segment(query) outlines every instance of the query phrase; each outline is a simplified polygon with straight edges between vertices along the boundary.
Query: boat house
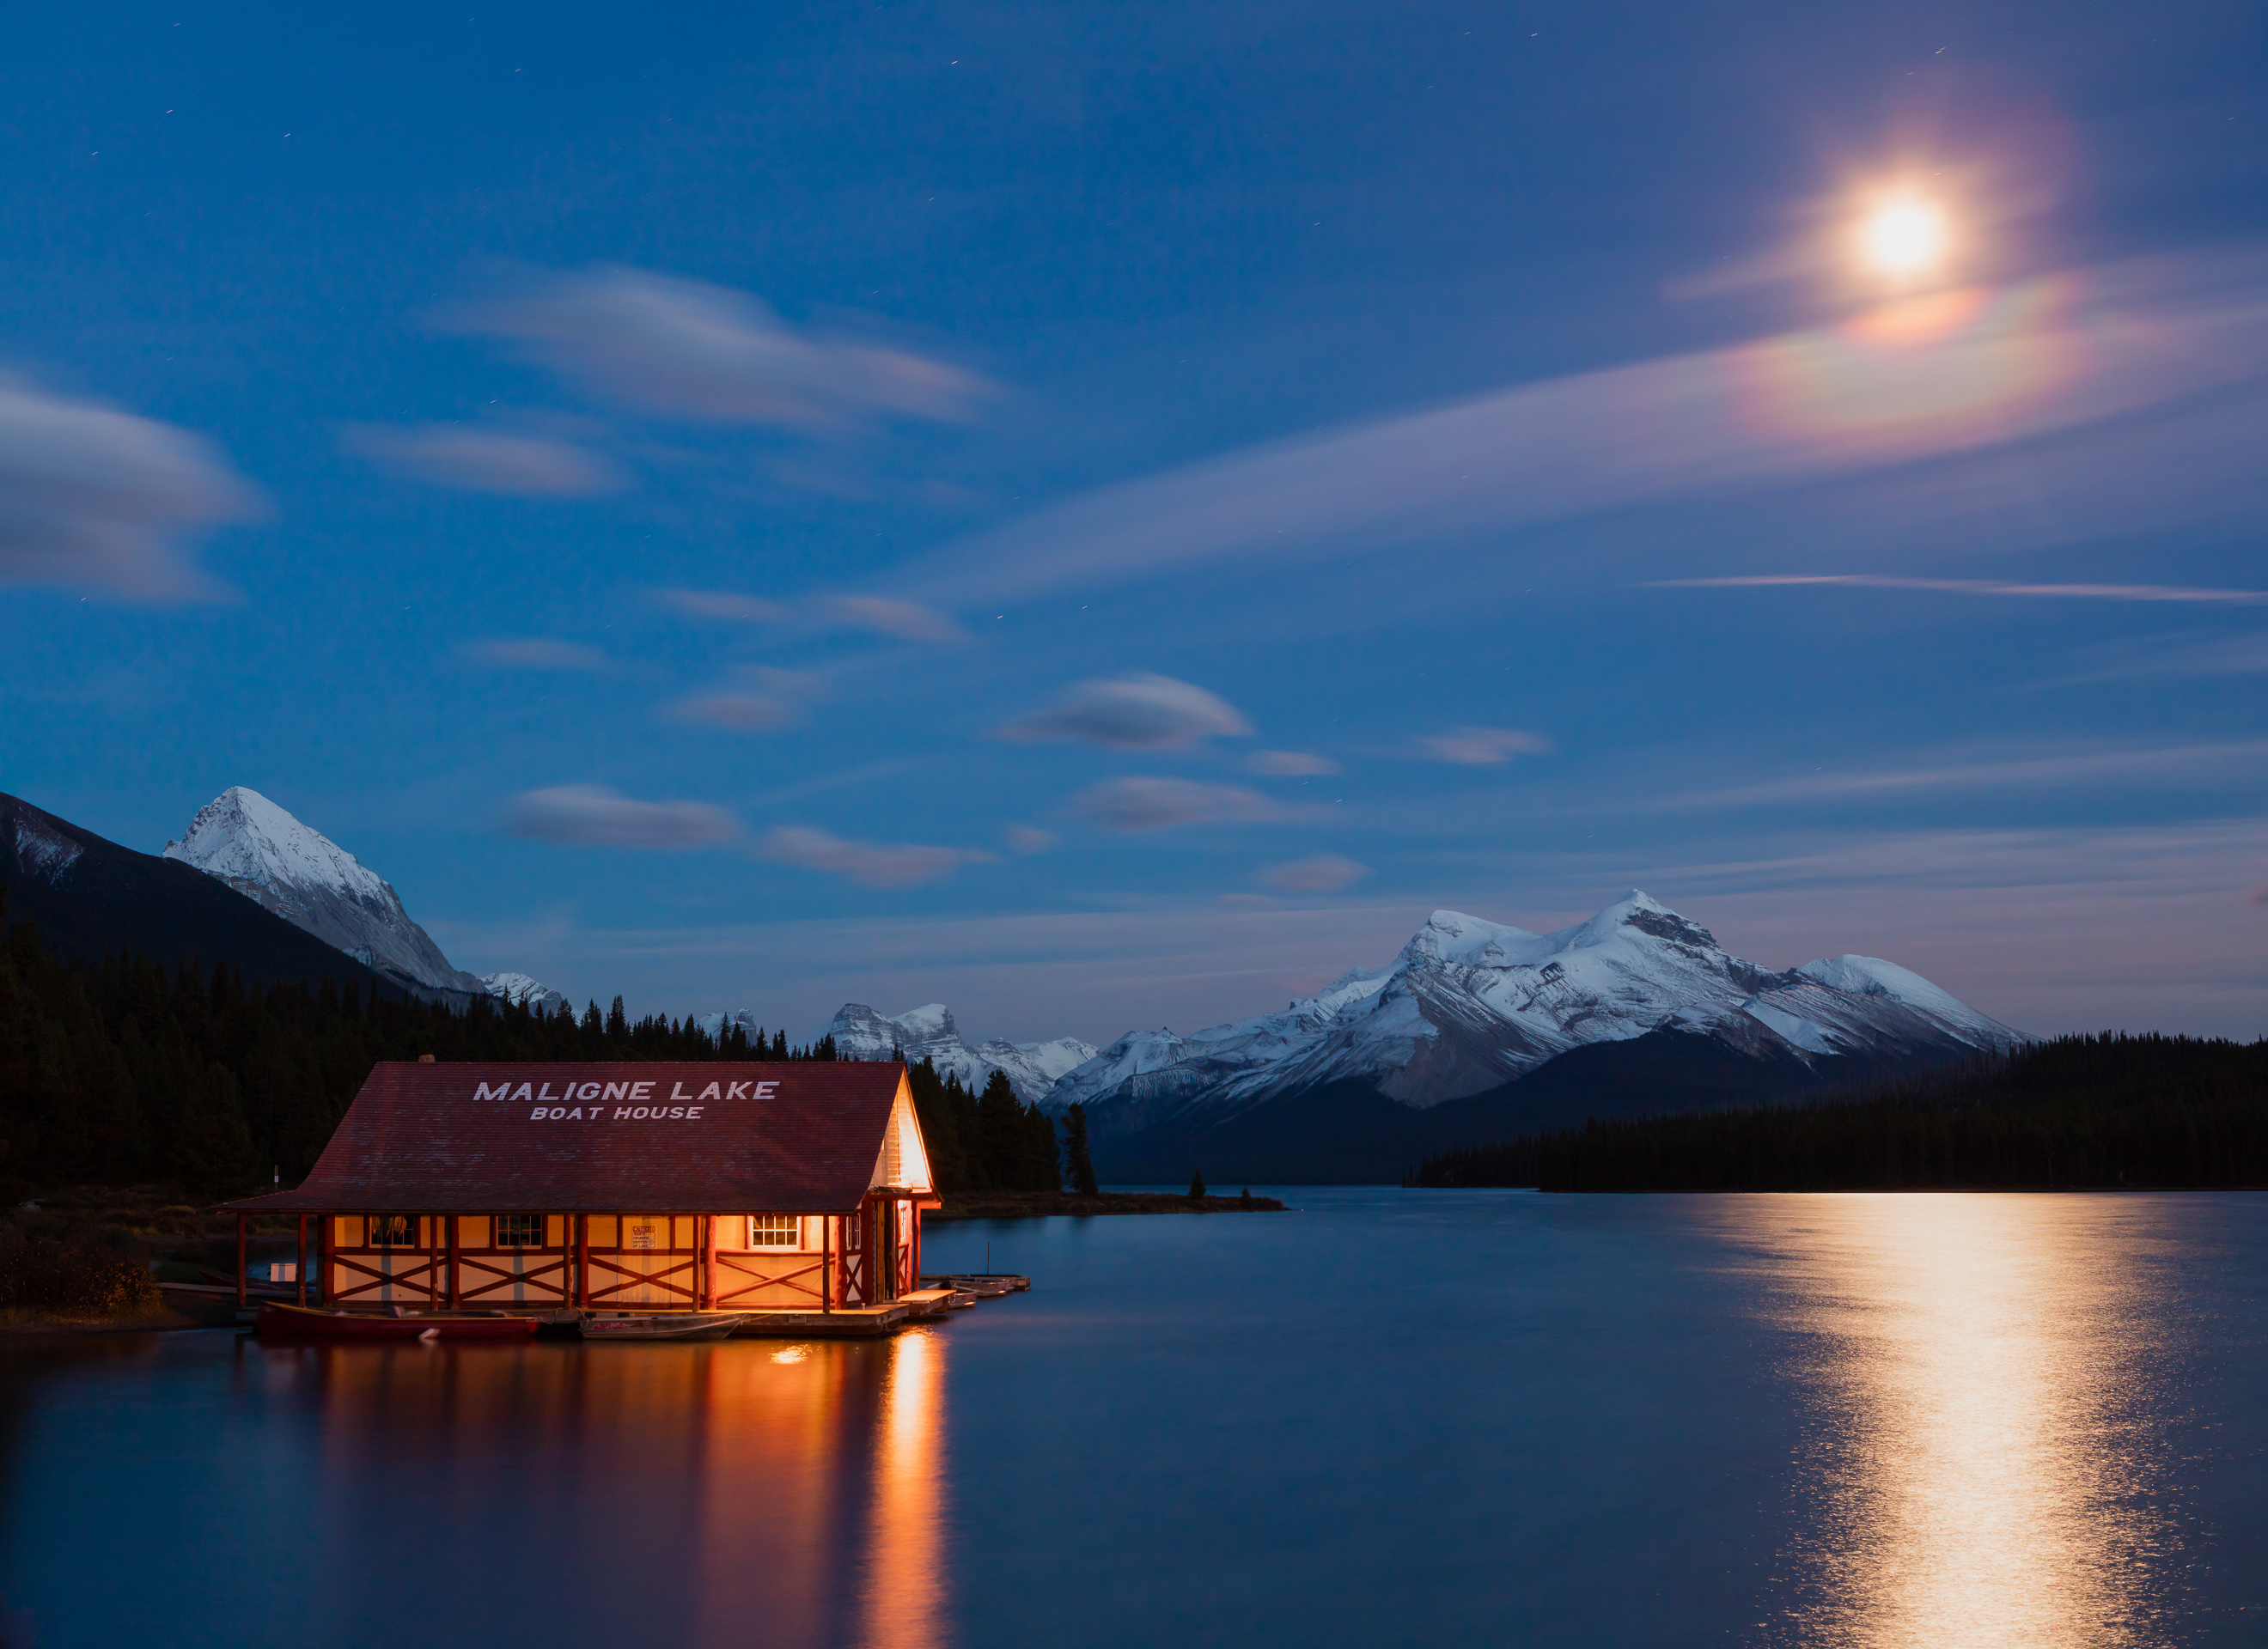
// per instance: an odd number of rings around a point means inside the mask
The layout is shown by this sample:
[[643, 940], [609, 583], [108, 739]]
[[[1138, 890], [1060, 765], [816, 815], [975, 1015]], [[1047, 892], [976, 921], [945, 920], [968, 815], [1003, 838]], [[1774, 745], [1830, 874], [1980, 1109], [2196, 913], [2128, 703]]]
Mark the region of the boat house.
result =
[[[302, 1303], [385, 1311], [698, 1311], [869, 1314], [917, 1290], [921, 1271], [920, 1211], [938, 1204], [904, 1065], [895, 1063], [619, 1063], [503, 1064], [427, 1062], [377, 1064], [304, 1184], [225, 1205], [237, 1215], [239, 1290], [247, 1220], [265, 1215], [298, 1218]], [[319, 1298], [306, 1299], [309, 1239], [320, 1253]]]

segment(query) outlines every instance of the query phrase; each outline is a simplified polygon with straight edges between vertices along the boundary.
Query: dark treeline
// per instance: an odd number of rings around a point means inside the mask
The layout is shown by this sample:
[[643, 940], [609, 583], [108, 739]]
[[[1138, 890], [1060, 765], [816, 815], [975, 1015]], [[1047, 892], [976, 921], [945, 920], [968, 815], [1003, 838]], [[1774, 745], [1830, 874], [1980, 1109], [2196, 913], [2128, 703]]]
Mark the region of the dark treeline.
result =
[[[833, 1039], [791, 1048], [784, 1032], [751, 1038], [737, 1026], [711, 1037], [689, 1018], [628, 1020], [620, 997], [604, 1015], [594, 1002], [579, 1016], [478, 998], [467, 1009], [332, 984], [254, 984], [225, 966], [165, 968], [135, 956], [65, 963], [46, 950], [32, 924], [18, 922], [0, 937], [0, 1190], [42, 1185], [158, 1182], [220, 1193], [304, 1177], [376, 1061], [432, 1056], [440, 1061], [834, 1059]], [[0, 885], [0, 927], [5, 927], [5, 887]]]
[[982, 1093], [971, 1093], [953, 1072], [939, 1075], [927, 1057], [909, 1068], [909, 1080], [937, 1189], [943, 1191], [1061, 1190], [1064, 1171], [1054, 1123], [1038, 1106], [1021, 1103], [1003, 1071], [992, 1071]]
[[1892, 1086], [1803, 1106], [1771, 1107], [1610, 1122], [1429, 1157], [1406, 1182], [1432, 1187], [1528, 1186], [1569, 1191], [2167, 1188], [2268, 1186], [2268, 1045], [2153, 1035], [2072, 1036]]

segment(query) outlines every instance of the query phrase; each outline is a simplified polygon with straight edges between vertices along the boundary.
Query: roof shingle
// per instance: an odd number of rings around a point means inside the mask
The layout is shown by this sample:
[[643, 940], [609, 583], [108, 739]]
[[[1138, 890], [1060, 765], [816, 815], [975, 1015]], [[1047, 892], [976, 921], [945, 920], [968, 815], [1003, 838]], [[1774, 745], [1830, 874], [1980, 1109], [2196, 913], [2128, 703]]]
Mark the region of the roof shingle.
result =
[[376, 1065], [307, 1179], [297, 1189], [226, 1204], [246, 1212], [548, 1211], [844, 1212], [857, 1207], [869, 1187], [905, 1068], [895, 1063], [383, 1063]]

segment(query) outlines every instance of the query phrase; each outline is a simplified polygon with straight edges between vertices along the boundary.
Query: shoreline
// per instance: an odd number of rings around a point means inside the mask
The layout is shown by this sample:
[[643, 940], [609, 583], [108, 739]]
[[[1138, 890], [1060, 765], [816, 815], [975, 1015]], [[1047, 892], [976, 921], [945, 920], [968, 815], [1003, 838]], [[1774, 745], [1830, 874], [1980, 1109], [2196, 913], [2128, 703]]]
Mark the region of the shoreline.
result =
[[1074, 1193], [1013, 1191], [940, 1193], [943, 1207], [924, 1214], [926, 1224], [964, 1220], [1190, 1213], [1288, 1212], [1280, 1199], [1255, 1196], [1248, 1202], [1239, 1196], [1208, 1196], [1200, 1201], [1178, 1193], [1101, 1192], [1090, 1196]]
[[124, 1317], [105, 1318], [49, 1316], [11, 1309], [0, 1309], [0, 1341], [48, 1336], [80, 1337], [108, 1334], [151, 1333], [212, 1327], [170, 1309]]

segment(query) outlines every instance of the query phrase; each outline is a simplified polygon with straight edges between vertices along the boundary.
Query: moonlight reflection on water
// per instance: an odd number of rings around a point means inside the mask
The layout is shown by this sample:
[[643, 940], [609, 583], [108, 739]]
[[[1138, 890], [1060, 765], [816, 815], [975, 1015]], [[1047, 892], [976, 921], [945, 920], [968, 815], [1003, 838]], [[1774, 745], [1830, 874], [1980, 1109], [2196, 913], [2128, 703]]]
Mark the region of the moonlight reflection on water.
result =
[[1771, 1314], [1800, 1336], [1795, 1370], [1804, 1438], [1794, 1486], [1807, 1531], [1793, 1549], [1786, 1641], [1849, 1645], [2110, 1645], [2159, 1641], [2148, 1603], [2165, 1578], [2153, 1573], [2170, 1533], [2147, 1500], [2165, 1471], [2151, 1410], [2162, 1395], [2148, 1339], [2152, 1321], [2132, 1261], [2153, 1243], [2152, 1209], [2124, 1199], [1914, 1195], [1734, 1198], [1720, 1216], [1727, 1235], [1756, 1251]]

